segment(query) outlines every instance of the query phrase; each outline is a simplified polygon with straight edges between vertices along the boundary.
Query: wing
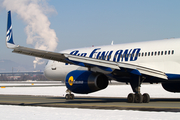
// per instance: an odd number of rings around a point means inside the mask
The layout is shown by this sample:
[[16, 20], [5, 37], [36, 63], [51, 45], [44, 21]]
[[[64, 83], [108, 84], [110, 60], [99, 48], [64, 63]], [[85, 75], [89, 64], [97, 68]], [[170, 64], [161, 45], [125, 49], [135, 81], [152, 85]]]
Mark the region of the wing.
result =
[[8, 13], [8, 21], [6, 37], [6, 44], [8, 48], [13, 49], [13, 52], [16, 53], [28, 55], [38, 57], [61, 62], [77, 65], [90, 68], [96, 67], [103, 68], [103, 70], [111, 71], [113, 69], [121, 70], [121, 68], [123, 68], [127, 69], [130, 73], [138, 75], [147, 75], [155, 77], [164, 79], [168, 79], [165, 73], [160, 71], [144, 67], [136, 65], [119, 62], [108, 61], [99, 59], [92, 58], [86, 57], [77, 56], [64, 53], [58, 53], [54, 52], [46, 51], [35, 49], [24, 47], [17, 45], [14, 44], [12, 33], [11, 14], [10, 10]]
[[47, 59], [72, 64], [90, 68], [95, 67], [105, 68], [107, 70], [114, 69], [121, 70], [121, 68], [124, 68], [130, 70], [130, 73], [134, 74], [141, 75], [143, 74], [160, 78], [164, 79], [168, 79], [165, 73], [160, 71], [148, 68], [141, 66], [131, 64], [127, 63], [117, 62], [109, 61], [98, 59], [86, 57], [77, 56], [64, 53], [59, 53], [47, 51], [40, 50], [36, 49], [28, 48], [20, 46], [15, 46], [17, 47], [10, 48], [14, 50], [12, 52], [21, 54], [33, 56]]

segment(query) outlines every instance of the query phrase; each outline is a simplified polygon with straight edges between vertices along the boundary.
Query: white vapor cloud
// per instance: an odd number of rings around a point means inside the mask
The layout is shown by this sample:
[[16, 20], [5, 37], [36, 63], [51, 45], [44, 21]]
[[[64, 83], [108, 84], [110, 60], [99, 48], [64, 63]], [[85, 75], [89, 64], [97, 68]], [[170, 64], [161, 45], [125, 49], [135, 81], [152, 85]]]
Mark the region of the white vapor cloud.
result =
[[[32, 44], [37, 49], [52, 51], [54, 51], [56, 48], [58, 43], [58, 39], [54, 30], [50, 28], [50, 24], [51, 24], [46, 15], [48, 13], [56, 12], [56, 10], [49, 6], [46, 0], [4, 0], [3, 3], [3, 8], [4, 6], [7, 10], [11, 10], [12, 12], [16, 12], [23, 20], [27, 25], [25, 29], [25, 31], [27, 35], [27, 44]], [[41, 58], [35, 58], [34, 62], [33, 60], [34, 66], [35, 68], [36, 66], [36, 64], [42, 64], [44, 63]]]

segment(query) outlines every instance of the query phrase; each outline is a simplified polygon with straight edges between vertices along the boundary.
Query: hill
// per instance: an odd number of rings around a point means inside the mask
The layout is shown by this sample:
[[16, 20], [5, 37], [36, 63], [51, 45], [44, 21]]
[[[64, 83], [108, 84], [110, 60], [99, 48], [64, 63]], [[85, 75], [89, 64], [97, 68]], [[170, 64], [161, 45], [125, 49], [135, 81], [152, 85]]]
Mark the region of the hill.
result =
[[[0, 61], [0, 72], [13, 71], [11, 70], [16, 71], [34, 71], [33, 64], [33, 63], [30, 65], [24, 65], [10, 60], [6, 60], [2, 59]], [[37, 68], [37, 70], [43, 71], [45, 66], [45, 64], [41, 64], [43, 65], [38, 65]]]

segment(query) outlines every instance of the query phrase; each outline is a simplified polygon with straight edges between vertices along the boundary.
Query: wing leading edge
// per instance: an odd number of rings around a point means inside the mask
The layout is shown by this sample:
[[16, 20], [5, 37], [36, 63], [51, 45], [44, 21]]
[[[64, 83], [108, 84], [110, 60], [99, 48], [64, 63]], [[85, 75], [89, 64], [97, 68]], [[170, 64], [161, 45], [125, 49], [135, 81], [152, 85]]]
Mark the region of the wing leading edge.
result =
[[160, 71], [144, 67], [127, 63], [117, 62], [109, 61], [98, 59], [86, 57], [77, 56], [64, 53], [58, 53], [54, 52], [46, 51], [35, 49], [24, 47], [17, 45], [14, 44], [12, 32], [11, 13], [9, 10], [8, 15], [7, 29], [6, 38], [6, 44], [8, 48], [13, 49], [13, 51], [12, 52], [21, 54], [33, 56], [57, 61], [72, 64], [87, 67], [91, 68], [96, 67], [102, 67], [110, 69], [114, 69], [121, 70], [121, 68], [124, 68], [129, 70], [131, 74], [141, 75], [143, 74], [159, 78], [164, 79], [168, 79], [165, 73]]

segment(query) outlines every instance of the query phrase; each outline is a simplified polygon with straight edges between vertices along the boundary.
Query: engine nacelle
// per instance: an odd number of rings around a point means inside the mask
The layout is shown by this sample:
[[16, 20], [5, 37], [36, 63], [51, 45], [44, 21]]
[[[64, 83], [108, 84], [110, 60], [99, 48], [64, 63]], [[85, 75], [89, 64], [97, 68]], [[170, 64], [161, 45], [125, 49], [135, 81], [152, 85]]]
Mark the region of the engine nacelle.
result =
[[108, 79], [104, 74], [96, 73], [91, 71], [81, 70], [77, 70], [70, 72], [66, 77], [66, 87], [70, 90], [75, 93], [86, 94], [100, 90], [105, 89], [108, 85]]
[[166, 83], [162, 83], [163, 88], [168, 91], [171, 92], [180, 92], [180, 82], [178, 81], [176, 82]]

